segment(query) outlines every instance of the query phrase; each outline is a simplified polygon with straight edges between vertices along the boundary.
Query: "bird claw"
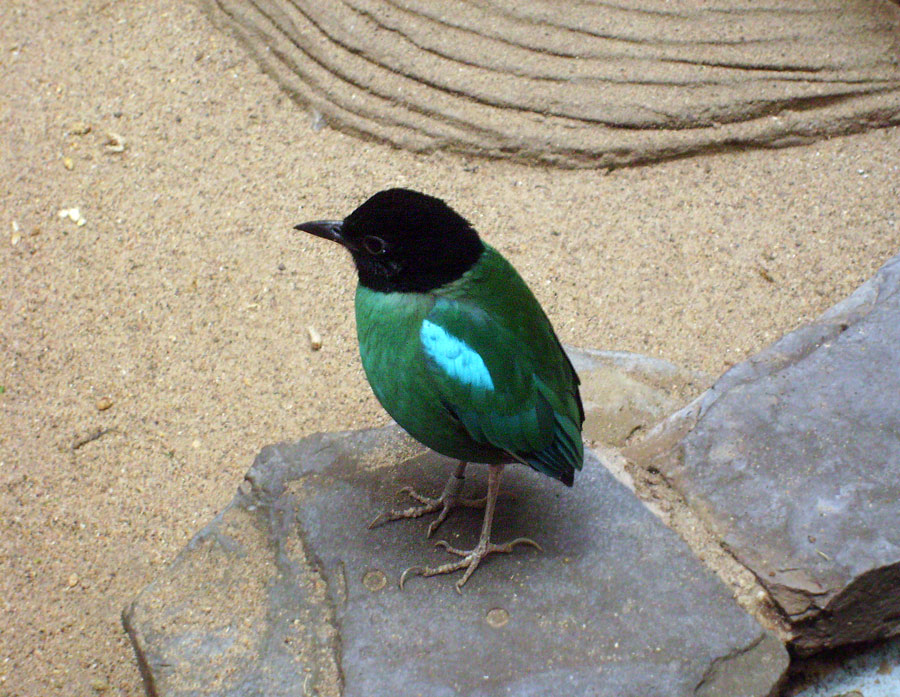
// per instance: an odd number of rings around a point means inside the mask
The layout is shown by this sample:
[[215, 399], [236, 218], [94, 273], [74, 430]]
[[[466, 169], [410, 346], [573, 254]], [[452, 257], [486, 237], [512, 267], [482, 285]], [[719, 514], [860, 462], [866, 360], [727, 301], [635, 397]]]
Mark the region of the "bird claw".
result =
[[425, 575], [425, 572], [428, 570], [427, 567], [418, 566], [414, 566], [408, 568], [402, 573], [400, 578], [399, 585], [400, 590], [402, 590], [409, 574], [416, 575]]
[[455, 554], [461, 556], [466, 556], [468, 553], [468, 551], [460, 550], [451, 546], [446, 540], [440, 540], [435, 543], [435, 547], [439, 547], [450, 553]]
[[437, 517], [428, 527], [427, 535], [429, 539], [446, 519], [452, 509], [459, 506], [473, 508], [484, 508], [486, 501], [486, 497], [475, 499], [464, 498], [457, 496], [464, 481], [462, 477], [451, 476], [440, 496], [436, 498], [432, 498], [421, 495], [408, 486], [402, 487], [398, 493], [403, 493], [423, 505], [410, 507], [406, 509], [397, 509], [385, 511], [376, 516], [368, 525], [368, 529], [373, 529], [386, 523], [397, 520], [417, 518], [430, 513], [439, 512]]
[[411, 486], [405, 486], [400, 489], [398, 493], [405, 494], [422, 504], [428, 506], [433, 505], [440, 499], [436, 499], [424, 496], [415, 491]]
[[[514, 539], [511, 541], [500, 546], [509, 548], [508, 552], [510, 552], [518, 545], [524, 544], [533, 547], [540, 552], [544, 551], [540, 544], [530, 538], [520, 537]], [[499, 551], [505, 551], [504, 549]]]
[[427, 533], [427, 538], [431, 538], [434, 533], [447, 517], [451, 509], [450, 501], [445, 501], [442, 509], [435, 520], [429, 525]]
[[455, 585], [457, 592], [462, 594], [462, 588], [477, 568], [484, 558], [493, 553], [499, 553], [510, 554], [517, 545], [530, 545], [543, 553], [543, 548], [536, 542], [528, 538], [520, 537], [504, 544], [484, 543], [480, 542], [473, 550], [463, 550], [453, 547], [444, 540], [437, 541], [434, 546], [439, 547], [452, 554], [462, 557], [459, 561], [446, 563], [437, 567], [428, 567], [416, 566], [406, 569], [400, 577], [400, 588], [402, 589], [409, 576], [413, 575], [426, 577], [453, 572], [465, 569], [463, 576]]
[[388, 512], [381, 512], [367, 525], [367, 529], [372, 529], [376, 528], [385, 523], [388, 522]]
[[368, 524], [368, 529], [373, 529], [385, 523], [397, 520], [416, 518], [437, 511], [443, 504], [442, 499], [431, 499], [420, 495], [413, 491], [408, 487], [404, 487], [399, 493], [406, 493], [424, 505], [420, 506], [414, 506], [406, 509], [398, 510], [390, 510], [381, 512]]
[[436, 546], [462, 558], [457, 561], [444, 564], [436, 567], [418, 566], [409, 567], [400, 575], [399, 586], [401, 590], [410, 576], [415, 575], [427, 577], [464, 570], [463, 577], [454, 585], [459, 593], [484, 558], [493, 553], [511, 553], [517, 545], [528, 545], [543, 551], [538, 543], [528, 538], [520, 537], [501, 545], [490, 543], [490, 533], [503, 465], [491, 465], [488, 478], [488, 492], [486, 497], [479, 499], [467, 499], [458, 496], [464, 481], [463, 474], [467, 464], [461, 462], [452, 476], [448, 480], [440, 496], [435, 499], [421, 496], [410, 487], [403, 487], [400, 493], [405, 493], [423, 505], [402, 510], [393, 510], [381, 513], [369, 525], [370, 529], [392, 520], [418, 517], [427, 513], [439, 511], [436, 519], [429, 525], [427, 535], [429, 539], [455, 506], [486, 508], [480, 538], [474, 549], [464, 550], [455, 548], [445, 541], [437, 541]]
[[[545, 550], [535, 541], [529, 538], [518, 537], [509, 542], [499, 545], [491, 543], [487, 544], [487, 550], [484, 556], [491, 553], [511, 553], [515, 547], [522, 544], [531, 546], [541, 552]], [[435, 546], [440, 547], [449, 553], [459, 556], [464, 557], [474, 553], [478, 549], [472, 550], [463, 550], [453, 547], [443, 539], [435, 543]]]

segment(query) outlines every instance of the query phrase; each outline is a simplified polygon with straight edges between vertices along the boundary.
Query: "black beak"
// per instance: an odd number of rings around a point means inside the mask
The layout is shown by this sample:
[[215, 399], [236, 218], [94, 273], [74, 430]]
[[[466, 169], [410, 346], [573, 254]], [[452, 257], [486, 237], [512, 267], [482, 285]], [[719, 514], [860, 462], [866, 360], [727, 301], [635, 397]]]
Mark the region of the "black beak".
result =
[[334, 241], [342, 245], [347, 246], [342, 234], [343, 221], [339, 220], [322, 220], [302, 223], [294, 226], [294, 229], [306, 232], [319, 237]]

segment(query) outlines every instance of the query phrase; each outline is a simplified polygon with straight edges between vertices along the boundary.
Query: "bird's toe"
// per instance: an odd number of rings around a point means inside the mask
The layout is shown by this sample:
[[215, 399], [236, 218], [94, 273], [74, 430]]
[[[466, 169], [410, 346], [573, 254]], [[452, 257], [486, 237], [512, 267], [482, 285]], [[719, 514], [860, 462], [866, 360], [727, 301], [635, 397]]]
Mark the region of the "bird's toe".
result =
[[422, 576], [427, 575], [428, 567], [418, 566], [414, 566], [406, 569], [401, 575], [399, 582], [399, 588], [402, 590], [406, 581], [411, 575], [416, 576]]

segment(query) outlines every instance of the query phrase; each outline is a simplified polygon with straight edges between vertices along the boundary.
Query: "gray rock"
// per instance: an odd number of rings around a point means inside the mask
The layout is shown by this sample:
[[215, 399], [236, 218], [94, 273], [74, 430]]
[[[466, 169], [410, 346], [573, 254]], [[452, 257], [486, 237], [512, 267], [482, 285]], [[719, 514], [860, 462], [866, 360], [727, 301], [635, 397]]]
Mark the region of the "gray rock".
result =
[[884, 266], [875, 277], [814, 323], [788, 335], [753, 358], [731, 369], [704, 395], [652, 431], [644, 441], [625, 450], [625, 455], [640, 466], [656, 468], [672, 483], [739, 561], [753, 571], [790, 625], [795, 648], [802, 653], [900, 633], [900, 393], [900, 255]]
[[900, 67], [897, 63], [896, 30], [900, 8], [880, 0], [800, 0], [762, 5], [735, 0], [682, 4], [676, 9], [648, 9], [644, 0], [622, 0], [616, 3], [557, 3], [538, 0], [466, 4], [457, 0], [346, 0], [334, 3], [309, 0], [204, 0], [211, 18], [240, 38], [260, 65], [289, 93], [331, 126], [420, 151], [442, 149], [572, 167], [613, 167], [735, 147], [783, 147], [900, 122]]
[[[736, 606], [725, 587], [692, 556], [686, 545], [646, 510], [591, 454], [572, 490], [520, 466], [507, 467], [494, 530], [494, 540], [530, 535], [544, 546], [542, 554], [528, 549], [486, 559], [459, 596], [453, 585], [457, 577], [412, 578], [401, 592], [398, 577], [407, 566], [445, 562], [447, 555], [424, 538], [428, 519], [392, 523], [371, 531], [365, 525], [386, 506], [404, 502], [397, 489], [410, 484], [423, 493], [438, 493], [452, 464], [414, 444], [396, 428], [325, 435], [264, 449], [248, 474], [245, 489], [188, 546], [164, 576], [146, 588], [124, 614], [151, 695], [343, 694], [347, 697], [389, 695], [536, 695], [761, 697], [772, 694], [788, 663], [783, 645]], [[436, 536], [462, 547], [475, 543], [481, 511], [454, 511]], [[475, 466], [466, 491], [484, 490], [484, 472]]]
[[335, 697], [339, 694], [336, 649], [339, 640], [329, 605], [324, 600], [324, 585], [307, 565], [294, 530], [293, 513], [276, 500], [261, 508], [252, 496], [239, 492], [230, 505], [192, 539], [174, 562], [123, 611], [123, 623], [132, 642], [148, 696], [165, 696], [294, 697], [298, 695], [328, 695]]

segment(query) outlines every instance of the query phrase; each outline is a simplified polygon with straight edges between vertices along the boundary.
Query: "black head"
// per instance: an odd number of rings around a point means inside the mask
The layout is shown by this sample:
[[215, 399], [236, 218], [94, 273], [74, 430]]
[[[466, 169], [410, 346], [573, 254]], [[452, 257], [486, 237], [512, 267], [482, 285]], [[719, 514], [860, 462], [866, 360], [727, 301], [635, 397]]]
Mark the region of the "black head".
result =
[[384, 292], [426, 292], [457, 279], [477, 261], [485, 247], [467, 221], [441, 200], [412, 190], [396, 188], [379, 192], [366, 201], [342, 221], [315, 221], [296, 225], [296, 229], [335, 241], [346, 247], [352, 253], [361, 285]]

